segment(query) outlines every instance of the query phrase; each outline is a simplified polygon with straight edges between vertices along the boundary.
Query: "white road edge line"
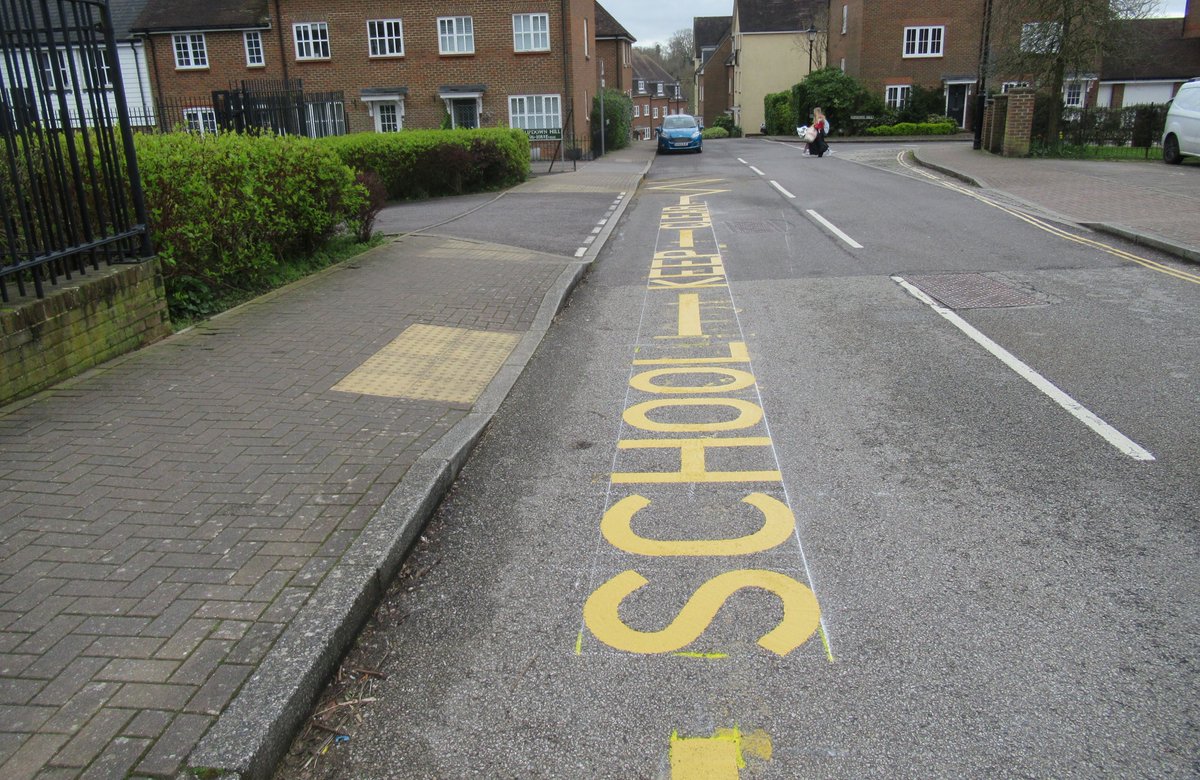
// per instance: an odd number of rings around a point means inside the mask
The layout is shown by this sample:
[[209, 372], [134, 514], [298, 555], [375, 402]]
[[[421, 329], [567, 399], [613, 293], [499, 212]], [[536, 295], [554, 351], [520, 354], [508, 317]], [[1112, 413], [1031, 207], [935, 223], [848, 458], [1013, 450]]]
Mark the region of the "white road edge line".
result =
[[850, 237], [814, 210], [808, 209], [807, 213], [813, 217], [842, 240], [853, 248], [861, 249], [863, 246]]
[[899, 276], [890, 277], [916, 298], [927, 305], [1031, 384], [1049, 397], [1125, 455], [1140, 461], [1155, 461], [1155, 456], [1125, 436], [1009, 352], [976, 329], [951, 310], [942, 306], [918, 288]]
[[587, 251], [587, 247], [579, 247], [575, 253], [575, 257], [582, 257]]
[[785, 196], [790, 199], [797, 197], [782, 187], [777, 181], [771, 179], [770, 184]]
[[757, 174], [761, 176], [765, 175], [761, 170], [756, 167], [750, 164], [749, 168]]
[[742, 158], [738, 157], [740, 158], [736, 158], [739, 162], [745, 165], [748, 165], [747, 161]]

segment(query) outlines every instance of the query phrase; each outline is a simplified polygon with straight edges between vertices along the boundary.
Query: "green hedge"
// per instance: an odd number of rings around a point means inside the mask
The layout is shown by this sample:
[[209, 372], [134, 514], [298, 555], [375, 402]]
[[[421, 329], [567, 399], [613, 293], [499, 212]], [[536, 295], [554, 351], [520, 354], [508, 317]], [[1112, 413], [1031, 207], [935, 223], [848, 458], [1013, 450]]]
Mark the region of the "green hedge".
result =
[[869, 135], [880, 136], [934, 135], [947, 135], [956, 133], [959, 129], [956, 123], [951, 120], [943, 122], [903, 122], [892, 125], [866, 128], [865, 133]]
[[294, 136], [170, 133], [138, 135], [135, 139], [154, 243], [163, 263], [169, 305], [173, 317], [203, 317], [220, 308], [217, 301], [237, 293], [266, 291], [286, 264], [309, 256], [363, 211], [368, 192], [355, 181], [355, 172], [318, 141]]
[[526, 180], [530, 170], [530, 148], [527, 133], [502, 127], [476, 130], [407, 130], [397, 133], [362, 133], [324, 138], [319, 143], [336, 153], [344, 163], [360, 171], [374, 171], [381, 178], [390, 199], [410, 199], [499, 189]]
[[730, 137], [730, 133], [723, 127], [711, 127], [703, 129], [702, 133], [702, 138], [706, 140], [726, 138]]
[[764, 98], [766, 132], [770, 135], [793, 135], [798, 124], [793, 104], [791, 90], [767, 94]]

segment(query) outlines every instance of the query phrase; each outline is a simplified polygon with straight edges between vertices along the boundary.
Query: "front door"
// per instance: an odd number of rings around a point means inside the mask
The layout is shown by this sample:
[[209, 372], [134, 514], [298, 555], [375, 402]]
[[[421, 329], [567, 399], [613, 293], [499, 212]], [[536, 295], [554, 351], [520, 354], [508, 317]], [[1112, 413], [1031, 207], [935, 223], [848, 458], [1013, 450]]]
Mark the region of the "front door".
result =
[[453, 120], [453, 127], [458, 128], [474, 129], [479, 127], [478, 104], [475, 98], [455, 99], [451, 101]]
[[951, 84], [947, 86], [947, 101], [946, 114], [955, 121], [960, 128], [964, 126], [965, 114], [968, 92], [970, 85], [966, 84]]

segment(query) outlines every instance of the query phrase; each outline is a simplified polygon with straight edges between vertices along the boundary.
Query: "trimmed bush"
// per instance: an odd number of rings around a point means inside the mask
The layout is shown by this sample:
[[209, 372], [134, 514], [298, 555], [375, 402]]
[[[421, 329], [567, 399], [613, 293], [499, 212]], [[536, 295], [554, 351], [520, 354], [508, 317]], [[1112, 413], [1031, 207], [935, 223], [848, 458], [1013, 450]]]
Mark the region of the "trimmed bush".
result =
[[727, 114], [723, 114], [714, 120], [713, 126], [719, 128], [726, 130], [730, 137], [735, 138], [739, 138], [743, 137], [743, 133], [742, 128], [734, 123], [732, 116]]
[[389, 199], [411, 199], [500, 189], [526, 180], [530, 170], [530, 148], [527, 134], [520, 130], [503, 128], [490, 128], [475, 130], [407, 130], [396, 133], [361, 133], [320, 139], [318, 143], [337, 154], [344, 163], [357, 170], [375, 172], [382, 181]]
[[854, 135], [861, 131], [871, 120], [855, 120], [855, 116], [877, 117], [886, 114], [887, 110], [881, 97], [873, 93], [860, 81], [842, 72], [839, 68], [832, 67], [814, 71], [802, 81], [792, 87], [791, 94], [796, 121], [789, 133], [795, 133], [795, 125], [806, 125], [810, 123], [814, 107], [822, 107], [835, 135]]
[[710, 127], [702, 130], [702, 138], [706, 140], [727, 138], [731, 136], [726, 129], [722, 127]]
[[318, 141], [295, 136], [171, 133], [135, 136], [154, 244], [163, 264], [169, 306], [173, 317], [196, 318], [215, 312], [218, 299], [235, 292], [256, 292], [270, 289], [273, 279], [288, 262], [311, 255], [348, 222], [362, 219], [368, 194], [355, 180], [355, 172]]
[[796, 118], [790, 90], [765, 95], [764, 99], [766, 132], [771, 135], [793, 135], [797, 126]]
[[591, 132], [593, 152], [598, 154], [601, 147], [600, 140], [600, 122], [601, 102], [603, 98], [604, 116], [604, 150], [611, 151], [629, 146], [632, 135], [632, 99], [619, 90], [607, 88], [594, 96], [591, 114]]
[[947, 135], [957, 133], [960, 127], [952, 120], [933, 122], [903, 122], [892, 125], [872, 127], [866, 129], [865, 134], [877, 136], [935, 135]]

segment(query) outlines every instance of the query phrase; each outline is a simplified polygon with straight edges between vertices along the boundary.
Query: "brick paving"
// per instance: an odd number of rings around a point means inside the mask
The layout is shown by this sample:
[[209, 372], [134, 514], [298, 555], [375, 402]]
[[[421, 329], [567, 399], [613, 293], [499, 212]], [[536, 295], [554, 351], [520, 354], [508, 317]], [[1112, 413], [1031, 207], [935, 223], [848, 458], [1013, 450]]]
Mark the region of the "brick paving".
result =
[[571, 260], [432, 237], [409, 236], [277, 294], [268, 296], [0, 412], [0, 755], [0, 778], [172, 776], [416, 459], [472, 410], [470, 405], [382, 398], [336, 392], [332, 386], [410, 325], [418, 323], [520, 333], [529, 329], [551, 286]]
[[919, 160], [968, 176], [986, 187], [1000, 190], [1075, 222], [1111, 223], [1200, 251], [1200, 165], [1190, 162], [1177, 166], [1168, 166], [1160, 160], [1138, 161], [1095, 161], [1028, 158], [1006, 158], [975, 150], [967, 143], [928, 143], [913, 146]]

